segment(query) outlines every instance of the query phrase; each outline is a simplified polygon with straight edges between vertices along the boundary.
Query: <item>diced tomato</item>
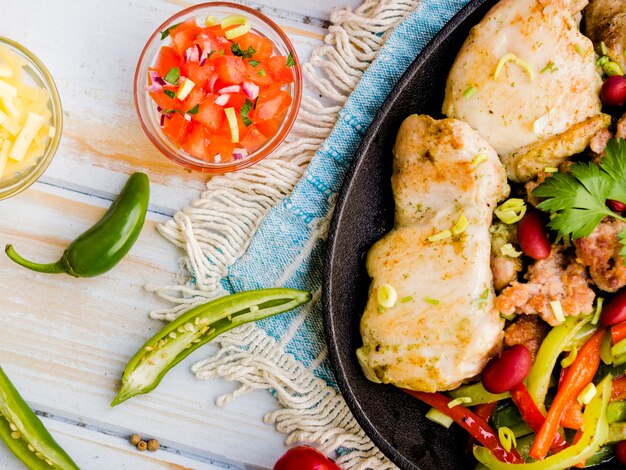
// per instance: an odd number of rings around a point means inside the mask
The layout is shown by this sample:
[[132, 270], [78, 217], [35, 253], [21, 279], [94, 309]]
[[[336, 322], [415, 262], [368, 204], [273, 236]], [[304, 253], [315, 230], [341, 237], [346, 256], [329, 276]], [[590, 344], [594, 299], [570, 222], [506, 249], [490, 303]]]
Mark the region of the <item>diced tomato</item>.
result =
[[206, 28], [205, 29], [213, 34], [218, 37], [220, 36], [224, 37], [224, 31], [219, 23], [218, 23], [214, 25]]
[[206, 85], [214, 71], [213, 64], [209, 62], [206, 63], [202, 66], [195, 62], [189, 62], [181, 66], [181, 75], [187, 77], [193, 81], [197, 87], [203, 87]]
[[269, 91], [264, 94], [262, 93], [259, 97], [255, 112], [255, 117], [257, 121], [265, 121], [280, 116], [289, 109], [292, 101], [291, 95], [285, 91], [281, 91], [275, 92]]
[[273, 79], [271, 75], [265, 70], [265, 66], [261, 63], [254, 67], [248, 63], [246, 65], [246, 79], [251, 81], [256, 84], [260, 86], [267, 86], [273, 83]]
[[198, 27], [194, 18], [192, 18], [177, 26], [174, 30], [170, 31], [171, 43], [175, 51], [182, 57], [185, 51], [194, 44], [196, 37], [202, 32], [202, 28]]
[[206, 94], [202, 88], [196, 86], [190, 93], [188, 97], [184, 101], [182, 104], [182, 110], [186, 111], [190, 110], [201, 103], [205, 98]]
[[181, 63], [181, 59], [177, 52], [172, 48], [168, 46], [163, 46], [160, 51], [155, 64], [154, 68], [161, 77], [165, 77], [165, 76], [170, 69], [175, 67], [179, 67]]
[[208, 134], [203, 125], [194, 122], [191, 126], [191, 130], [187, 135], [184, 143], [183, 144], [183, 148], [186, 152], [195, 157], [204, 160], [211, 160], [212, 158], [210, 147], [211, 142]]
[[239, 84], [244, 80], [246, 72], [246, 68], [245, 64], [241, 58], [234, 56], [223, 55], [217, 57], [214, 61], [216, 71], [220, 80], [229, 84]]
[[231, 142], [230, 130], [227, 130], [227, 134], [219, 133], [213, 136], [211, 140], [211, 149], [214, 154], [220, 154], [222, 162], [232, 161], [233, 157], [233, 151], [236, 145]]
[[254, 126], [250, 126], [245, 136], [241, 141], [241, 145], [244, 147], [250, 152], [254, 150], [260, 146], [269, 139], [264, 135]]
[[267, 138], [274, 136], [278, 131], [283, 120], [282, 117], [278, 117], [256, 123], [256, 128]]
[[272, 55], [273, 49], [273, 44], [271, 40], [262, 37], [256, 34], [249, 32], [233, 40], [233, 42], [238, 43], [241, 49], [245, 52], [250, 46], [256, 51], [252, 58], [253, 60], [262, 61], [267, 59]]
[[205, 50], [207, 54], [213, 51], [217, 51], [221, 47], [215, 34], [211, 32], [208, 28], [204, 28], [200, 34], [196, 38], [195, 43], [199, 45], [204, 52]]
[[174, 113], [170, 118], [166, 118], [163, 128], [163, 132], [173, 140], [176, 144], [180, 145], [184, 140], [186, 135], [190, 129], [190, 124], [181, 113]]
[[225, 119], [225, 114], [223, 108], [215, 104], [215, 96], [210, 96], [201, 103], [197, 114], [192, 119], [202, 124], [209, 130], [213, 132], [217, 131], [222, 125]]
[[267, 70], [271, 75], [274, 80], [280, 82], [289, 83], [294, 81], [294, 77], [292, 69], [286, 65], [287, 59], [285, 56], [274, 56], [267, 60], [265, 64]]
[[171, 98], [171, 97], [165, 94], [165, 90], [171, 91], [175, 92], [176, 87], [171, 87], [169, 86], [164, 88], [164, 90], [157, 92], [149, 92], [150, 96], [159, 107], [164, 110], [173, 109], [177, 109], [181, 106], [181, 101], [175, 98]]
[[246, 100], [247, 98], [245, 94], [241, 93], [234, 93], [230, 94], [229, 99], [227, 106], [231, 107], [231, 106], [235, 108], [238, 112]]

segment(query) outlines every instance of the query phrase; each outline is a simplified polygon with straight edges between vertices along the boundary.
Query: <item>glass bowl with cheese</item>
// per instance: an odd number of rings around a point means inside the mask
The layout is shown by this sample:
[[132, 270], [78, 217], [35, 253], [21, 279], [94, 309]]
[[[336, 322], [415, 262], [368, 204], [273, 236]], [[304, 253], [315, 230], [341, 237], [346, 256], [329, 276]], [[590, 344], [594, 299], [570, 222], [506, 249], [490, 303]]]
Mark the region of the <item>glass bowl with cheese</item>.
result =
[[40, 177], [52, 160], [60, 143], [63, 118], [61, 104], [56, 86], [48, 70], [34, 54], [16, 42], [0, 36], [0, 200], [15, 195], [28, 187]]

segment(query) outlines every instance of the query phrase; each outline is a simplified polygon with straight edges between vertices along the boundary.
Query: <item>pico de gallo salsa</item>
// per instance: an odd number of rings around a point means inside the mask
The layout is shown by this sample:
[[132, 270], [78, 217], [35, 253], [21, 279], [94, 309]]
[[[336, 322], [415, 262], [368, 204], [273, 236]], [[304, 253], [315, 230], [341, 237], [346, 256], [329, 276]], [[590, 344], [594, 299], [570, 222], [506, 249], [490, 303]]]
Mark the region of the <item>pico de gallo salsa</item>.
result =
[[162, 46], [153, 67], [149, 68], [147, 89], [160, 114], [160, 124], [163, 131], [174, 144], [195, 158], [214, 163], [220, 163], [243, 159], [276, 135], [293, 100], [286, 86], [293, 82], [296, 59], [291, 51], [287, 56], [275, 54], [273, 41], [251, 31], [249, 19], [240, 15], [230, 15], [219, 21], [215, 17], [208, 16], [201, 27], [194, 18], [172, 26], [161, 32], [161, 40], [169, 39], [169, 44]]

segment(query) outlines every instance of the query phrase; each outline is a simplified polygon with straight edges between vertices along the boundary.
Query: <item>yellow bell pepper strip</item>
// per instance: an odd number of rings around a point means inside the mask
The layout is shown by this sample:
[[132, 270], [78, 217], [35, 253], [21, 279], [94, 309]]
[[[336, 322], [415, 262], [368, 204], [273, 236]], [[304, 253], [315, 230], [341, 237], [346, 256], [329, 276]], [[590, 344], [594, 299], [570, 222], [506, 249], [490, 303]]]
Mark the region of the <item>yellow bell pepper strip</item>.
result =
[[522, 464], [513, 464], [500, 461], [489, 449], [478, 445], [474, 449], [474, 456], [482, 464], [492, 470], [561, 470], [573, 466], [580, 462], [594, 456], [605, 443], [609, 434], [609, 426], [606, 416], [606, 412], [610, 397], [611, 389], [611, 377], [607, 376], [598, 386], [598, 393], [586, 407], [584, 414], [584, 432], [577, 443], [540, 461]]
[[471, 402], [467, 403], [467, 406], [471, 406], [497, 402], [505, 399], [510, 398], [510, 394], [506, 392], [498, 394], [492, 394], [485, 389], [481, 381], [471, 384], [462, 386], [452, 391], [446, 392], [453, 400], [462, 397], [467, 397], [471, 399]]
[[449, 408], [449, 404], [452, 400], [440, 393], [431, 393], [419, 392], [406, 389], [401, 389], [405, 392], [420, 400], [450, 417], [458, 424], [467, 431], [480, 443], [488, 448], [488, 452], [493, 452], [494, 458], [507, 462], [515, 463], [519, 464], [523, 462], [518, 452], [514, 448], [507, 452], [501, 444], [497, 435], [493, 430], [485, 421], [472, 411], [461, 405], [457, 405]]
[[586, 324], [590, 323], [591, 317], [588, 316], [581, 319], [574, 317], [568, 317], [564, 323], [552, 329], [541, 344], [530, 372], [527, 378], [527, 387], [530, 394], [539, 409], [545, 413], [545, 407], [544, 402], [548, 390], [552, 372], [558, 360], [560, 355]]
[[[605, 331], [604, 329], [596, 332], [581, 348], [574, 363], [568, 369], [562, 384], [547, 414], [544, 422], [531, 448], [530, 456], [538, 460], [544, 459], [549, 451], [559, 427], [561, 416], [569, 403], [576, 399], [580, 393], [592, 380], [595, 375], [600, 363], [600, 347]], [[610, 400], [610, 388], [611, 382], [609, 382], [609, 390], [606, 400]]]

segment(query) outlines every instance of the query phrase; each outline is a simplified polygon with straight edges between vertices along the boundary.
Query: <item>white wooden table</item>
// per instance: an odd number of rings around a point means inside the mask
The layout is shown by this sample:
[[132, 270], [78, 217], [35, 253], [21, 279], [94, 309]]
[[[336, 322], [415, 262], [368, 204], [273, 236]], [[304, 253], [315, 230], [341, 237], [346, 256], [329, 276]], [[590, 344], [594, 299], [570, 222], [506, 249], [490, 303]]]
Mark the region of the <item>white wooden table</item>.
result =
[[[148, 310], [162, 306], [159, 299], [142, 289], [145, 284], [171, 284], [182, 253], [159, 236], [154, 227], [195, 198], [203, 188], [207, 176], [189, 173], [169, 162], [154, 149], [139, 127], [132, 100], [133, 73], [141, 50], [150, 33], [170, 15], [192, 3], [178, 0], [118, 0], [98, 1], [64, 0], [1, 0], [0, 35], [16, 40], [32, 50], [48, 67], [56, 81], [63, 104], [65, 121], [62, 143], [54, 161], [40, 181], [17, 197], [0, 202], [0, 247], [11, 241], [21, 253], [35, 260], [56, 260], [70, 241], [99, 219], [132, 171], [146, 171], [152, 182], [150, 213], [141, 236], [129, 255], [113, 270], [94, 280], [31, 273], [0, 255], [0, 363], [18, 389], [81, 468], [110, 470], [176, 468], [215, 469], [269, 468], [284, 451], [283, 436], [261, 421], [264, 414], [277, 406], [267, 392], [252, 393], [221, 409], [214, 404], [216, 397], [236, 386], [219, 380], [198, 382], [189, 371], [189, 365], [207, 355], [212, 346], [199, 349], [167, 376], [157, 390], [111, 409], [108, 405], [115, 394], [124, 365], [140, 345], [163, 325], [147, 317]], [[278, 21], [293, 40], [301, 59], [306, 61], [312, 48], [321, 44], [330, 13], [335, 7], [356, 6], [360, 0], [318, 0], [311, 2], [288, 0], [258, 0], [241, 2], [258, 8]], [[157, 438], [163, 446], [157, 453], [139, 452], [127, 442], [131, 433]], [[0, 469], [23, 468], [5, 447], [0, 444]]]

